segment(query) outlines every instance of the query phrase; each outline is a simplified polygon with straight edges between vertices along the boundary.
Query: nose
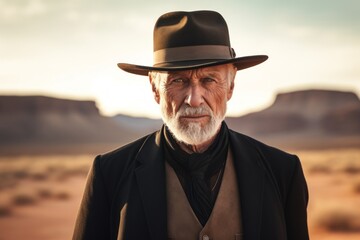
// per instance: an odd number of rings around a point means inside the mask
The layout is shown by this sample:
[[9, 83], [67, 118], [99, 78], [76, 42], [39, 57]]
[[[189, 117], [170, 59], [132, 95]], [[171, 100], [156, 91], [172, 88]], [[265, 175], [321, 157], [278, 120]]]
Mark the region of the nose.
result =
[[189, 89], [187, 95], [185, 99], [185, 103], [192, 107], [199, 107], [204, 101], [203, 94], [203, 90], [199, 85], [195, 84], [191, 85], [190, 84]]

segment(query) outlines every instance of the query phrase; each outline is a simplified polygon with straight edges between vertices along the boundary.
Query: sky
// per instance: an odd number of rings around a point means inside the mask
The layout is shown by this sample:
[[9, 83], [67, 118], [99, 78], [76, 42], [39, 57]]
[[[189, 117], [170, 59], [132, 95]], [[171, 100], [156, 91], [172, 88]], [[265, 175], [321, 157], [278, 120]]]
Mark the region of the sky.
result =
[[136, 116], [160, 118], [160, 110], [153, 98], [148, 78], [127, 73], [119, 69], [116, 64], [122, 62], [152, 66], [152, 32], [156, 19], [165, 12], [175, 11], [214, 10], [220, 12], [226, 20], [229, 28], [231, 43], [238, 56], [264, 54], [270, 56], [266, 62], [255, 67], [237, 72], [234, 94], [228, 105], [228, 116], [237, 116], [262, 109], [270, 105], [278, 93], [308, 89], [327, 89], [345, 91], [352, 91], [360, 95], [360, 1], [356, 0], [250, 0], [200, 0], [194, 1], [154, 0], [0, 0], [0, 95], [42, 95], [63, 98], [95, 101], [102, 114], [110, 116], [120, 113]]

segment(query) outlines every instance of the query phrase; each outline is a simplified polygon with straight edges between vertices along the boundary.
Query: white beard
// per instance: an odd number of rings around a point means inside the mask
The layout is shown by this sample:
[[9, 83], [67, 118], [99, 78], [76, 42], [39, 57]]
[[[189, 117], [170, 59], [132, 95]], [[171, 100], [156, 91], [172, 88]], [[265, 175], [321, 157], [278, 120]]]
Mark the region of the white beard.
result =
[[[206, 106], [201, 106], [197, 108], [194, 108], [184, 105], [181, 107], [174, 117], [168, 115], [166, 109], [166, 104], [161, 104], [161, 108], [162, 116], [164, 122], [167, 126], [175, 138], [180, 142], [190, 145], [196, 145], [201, 144], [209, 140], [216, 135], [220, 128], [221, 124], [225, 117], [225, 113], [224, 115], [219, 114], [215, 116], [210, 108]], [[210, 115], [210, 122], [204, 126], [201, 126], [201, 123], [196, 122], [184, 123], [180, 122], [180, 117], [195, 114], [206, 114]]]

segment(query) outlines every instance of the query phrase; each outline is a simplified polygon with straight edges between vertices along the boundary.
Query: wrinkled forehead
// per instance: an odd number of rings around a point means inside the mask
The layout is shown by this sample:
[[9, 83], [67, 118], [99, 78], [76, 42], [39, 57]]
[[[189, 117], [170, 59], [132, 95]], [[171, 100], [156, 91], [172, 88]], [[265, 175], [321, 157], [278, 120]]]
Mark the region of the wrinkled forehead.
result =
[[198, 68], [189, 70], [175, 71], [163, 72], [159, 72], [160, 75], [162, 75], [161, 79], [165, 80], [169, 78], [170, 77], [176, 76], [193, 77], [198, 77], [196, 78], [203, 77], [213, 77], [226, 78], [227, 75], [230, 70], [230, 67], [235, 67], [231, 64], [223, 64], [225, 65], [220, 65], [208, 67]]

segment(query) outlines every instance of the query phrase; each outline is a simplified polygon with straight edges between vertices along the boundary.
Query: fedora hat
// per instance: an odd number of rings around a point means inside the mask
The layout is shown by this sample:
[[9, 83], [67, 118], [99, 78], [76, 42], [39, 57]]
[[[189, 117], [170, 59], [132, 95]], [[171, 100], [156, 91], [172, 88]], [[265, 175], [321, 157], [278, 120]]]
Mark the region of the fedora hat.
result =
[[127, 72], [139, 75], [148, 75], [149, 71], [173, 71], [188, 70], [196, 68], [213, 66], [222, 64], [233, 63], [237, 70], [248, 68], [264, 62], [268, 57], [265, 55], [259, 55], [236, 57], [234, 49], [231, 47], [228, 28], [225, 20], [218, 12], [212, 11], [194, 11], [192, 12], [178, 11], [176, 12], [170, 12], [160, 16], [155, 25], [153, 35], [153, 66], [144, 66], [126, 63], [118, 63], [118, 67]]

